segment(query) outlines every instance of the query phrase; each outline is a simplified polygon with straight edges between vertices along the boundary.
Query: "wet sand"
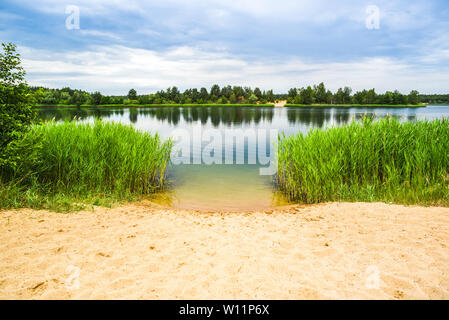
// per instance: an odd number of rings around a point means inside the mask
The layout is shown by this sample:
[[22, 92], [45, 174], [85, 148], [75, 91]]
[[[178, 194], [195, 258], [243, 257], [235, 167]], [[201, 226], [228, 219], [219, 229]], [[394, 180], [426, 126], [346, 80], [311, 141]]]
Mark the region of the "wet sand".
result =
[[107, 209], [98, 207], [94, 210], [66, 214], [26, 209], [0, 212], [0, 299], [449, 299], [449, 208], [390, 205], [379, 203], [334, 203], [312, 206], [291, 206], [268, 211], [233, 213], [167, 209], [150, 203], [142, 203]]

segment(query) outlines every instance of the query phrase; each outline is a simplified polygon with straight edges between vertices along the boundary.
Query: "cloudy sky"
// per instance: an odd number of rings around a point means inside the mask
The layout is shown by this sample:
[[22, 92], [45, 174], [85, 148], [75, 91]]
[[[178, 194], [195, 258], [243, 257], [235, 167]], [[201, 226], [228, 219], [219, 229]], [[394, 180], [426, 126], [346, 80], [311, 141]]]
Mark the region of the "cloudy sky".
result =
[[[355, 89], [374, 88], [380, 92], [397, 89], [405, 93], [417, 88], [421, 93], [449, 93], [449, 4], [447, 0], [395, 0], [383, 1], [344, 0], [273, 0], [166, 0], [162, 1], [114, 0], [42, 0], [0, 0], [0, 41], [17, 43], [26, 69], [29, 84], [50, 87], [69, 87], [111, 94], [125, 94], [132, 87], [140, 93], [148, 93], [175, 85], [182, 89], [193, 87], [209, 87], [213, 84], [255, 86], [281, 93], [292, 87], [301, 87], [323, 81], [332, 90], [348, 85]], [[71, 11], [69, 6], [77, 6], [79, 10], [79, 29]], [[378, 25], [376, 17], [376, 7], [379, 11]]]

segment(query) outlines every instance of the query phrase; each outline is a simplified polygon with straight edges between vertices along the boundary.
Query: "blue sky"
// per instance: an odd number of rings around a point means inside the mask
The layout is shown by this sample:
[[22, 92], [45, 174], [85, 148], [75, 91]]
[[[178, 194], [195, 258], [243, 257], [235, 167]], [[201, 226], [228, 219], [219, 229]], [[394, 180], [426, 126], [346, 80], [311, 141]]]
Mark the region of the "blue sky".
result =
[[[182, 89], [193, 87], [209, 87], [213, 84], [258, 86], [264, 89], [273, 89], [277, 92], [285, 92], [291, 87], [299, 87], [324, 81], [331, 90], [347, 85], [355, 89], [374, 88], [381, 92], [392, 89], [408, 92], [413, 89], [428, 93], [449, 93], [449, 4], [447, 0], [371, 1], [276, 0], [240, 1], [208, 0], [124, 1], [118, 0], [102, 1], [64, 1], [46, 0], [42, 1], [2, 0], [0, 7], [0, 40], [17, 43], [28, 73], [26, 78], [30, 84], [57, 87], [69, 86], [90, 91], [98, 90], [107, 94], [124, 94], [132, 87], [142, 94], [175, 85]], [[68, 5], [77, 5], [80, 10], [80, 29], [68, 30], [66, 24]], [[369, 17], [368, 6], [376, 6], [379, 10], [379, 29], [367, 29], [366, 21]]]

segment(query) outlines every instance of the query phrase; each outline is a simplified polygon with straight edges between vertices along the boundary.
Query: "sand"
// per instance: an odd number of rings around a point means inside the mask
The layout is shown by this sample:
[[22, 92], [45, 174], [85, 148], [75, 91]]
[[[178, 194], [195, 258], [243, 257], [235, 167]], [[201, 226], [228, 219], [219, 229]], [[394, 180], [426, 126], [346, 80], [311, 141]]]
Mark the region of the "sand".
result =
[[98, 208], [94, 210], [67, 214], [30, 210], [0, 211], [0, 299], [348, 299], [449, 299], [449, 208], [390, 205], [379, 203], [333, 203], [308, 207], [294, 206], [262, 212], [232, 213], [204, 212], [167, 209], [147, 203], [128, 205], [111, 209]]
[[280, 101], [276, 101], [274, 104], [275, 107], [283, 107], [287, 104], [287, 100], [282, 100]]

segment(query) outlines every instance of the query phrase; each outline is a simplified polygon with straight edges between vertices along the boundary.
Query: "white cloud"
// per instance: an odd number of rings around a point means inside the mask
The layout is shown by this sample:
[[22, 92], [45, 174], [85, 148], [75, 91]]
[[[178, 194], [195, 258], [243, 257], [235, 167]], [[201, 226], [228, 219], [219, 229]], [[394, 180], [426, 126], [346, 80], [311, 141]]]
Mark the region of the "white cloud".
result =
[[285, 92], [291, 87], [297, 87], [324, 82], [333, 90], [347, 85], [356, 90], [374, 87], [378, 91], [397, 89], [406, 93], [413, 89], [417, 89], [422, 92], [444, 92], [449, 86], [449, 73], [440, 67], [421, 67], [409, 64], [388, 57], [366, 58], [357, 61], [325, 63], [307, 63], [296, 57], [280, 60], [274, 60], [259, 58], [255, 60], [245, 60], [224, 51], [204, 51], [198, 48], [183, 46], [160, 52], [115, 45], [117, 46], [96, 46], [83, 51], [70, 51], [61, 53], [24, 47], [20, 48], [23, 58], [24, 66], [28, 73], [28, 80], [31, 85], [41, 85], [51, 87], [62, 87], [66, 86], [92, 91], [99, 90], [106, 94], [124, 94], [132, 87], [142, 93], [146, 93], [176, 85], [182, 89], [193, 87], [210, 87], [212, 84], [258, 86], [264, 89], [273, 89], [277, 92]]
[[99, 30], [90, 30], [82, 29], [78, 32], [80, 32], [80, 34], [84, 35], [97, 37], [108, 38], [115, 40], [122, 40], [122, 38], [118, 35], [113, 33], [101, 31]]

